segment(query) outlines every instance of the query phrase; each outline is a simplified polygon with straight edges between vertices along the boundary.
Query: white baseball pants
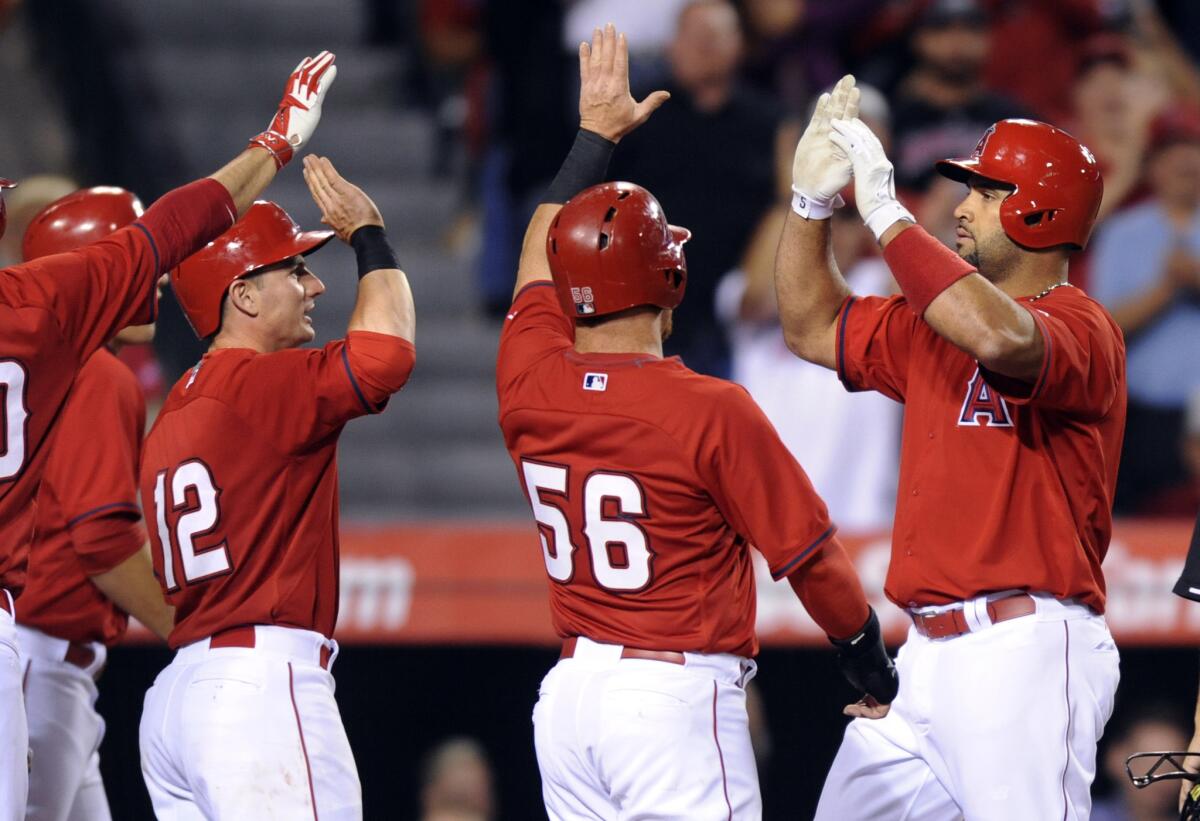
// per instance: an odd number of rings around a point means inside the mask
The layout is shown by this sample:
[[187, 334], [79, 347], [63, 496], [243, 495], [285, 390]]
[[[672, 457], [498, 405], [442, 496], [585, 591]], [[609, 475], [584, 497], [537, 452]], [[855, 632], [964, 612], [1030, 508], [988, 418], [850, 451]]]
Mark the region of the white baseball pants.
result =
[[[1090, 786], [1095, 774], [1096, 745], [1111, 714], [1119, 676], [1119, 654], [1103, 618], [1082, 607], [1035, 594], [1037, 613], [995, 624], [984, 624], [975, 632], [943, 640], [924, 639], [913, 627], [897, 658], [901, 689], [886, 718], [877, 720], [852, 720], [826, 780], [816, 815], [818, 821], [885, 819], [892, 821], [938, 821], [964, 818], [970, 821], [1039, 821], [1087, 821], [1091, 807]], [[987, 619], [983, 606], [972, 609]]]
[[90, 644], [94, 657], [86, 669], [64, 661], [70, 642], [18, 624], [17, 636], [24, 663], [24, 685], [31, 757], [26, 821], [108, 821], [111, 817], [106, 794], [100, 774], [98, 751], [105, 732], [104, 721], [94, 708], [98, 693], [94, 679], [105, 664], [107, 650], [101, 643]]
[[334, 679], [320, 664], [321, 647], [337, 646], [316, 632], [274, 626], [256, 626], [254, 648], [232, 647], [210, 648], [207, 638], [181, 648], [147, 693], [140, 729], [142, 771], [159, 821], [197, 821], [205, 819], [360, 821], [362, 815], [361, 789], [356, 767], [334, 696]]
[[29, 736], [22, 687], [22, 662], [16, 635], [12, 599], [6, 590], [0, 589], [0, 596], [4, 597], [8, 610], [0, 608], [0, 821], [17, 821], [24, 817], [29, 783]]
[[546, 810], [552, 821], [757, 821], [762, 814], [757, 772], [749, 735], [744, 686], [756, 669], [753, 662], [733, 655], [685, 654], [684, 666], [660, 661], [620, 658], [622, 646], [602, 644], [579, 638], [572, 658], [560, 660], [544, 678], [533, 714], [535, 744]]

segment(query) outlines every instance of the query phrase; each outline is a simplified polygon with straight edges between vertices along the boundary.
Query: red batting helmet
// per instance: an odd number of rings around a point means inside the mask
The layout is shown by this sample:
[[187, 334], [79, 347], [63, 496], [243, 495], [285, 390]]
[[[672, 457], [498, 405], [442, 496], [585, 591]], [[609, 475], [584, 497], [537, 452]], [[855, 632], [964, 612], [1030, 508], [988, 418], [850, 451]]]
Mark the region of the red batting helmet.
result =
[[24, 235], [22, 246], [23, 259], [27, 261], [48, 255], [67, 252], [99, 240], [135, 221], [143, 214], [144, 208], [136, 195], [120, 187], [96, 187], [77, 191], [59, 199], [42, 209], [31, 221]]
[[548, 231], [547, 253], [558, 296], [568, 317], [602, 316], [645, 304], [672, 309], [681, 302], [686, 284], [686, 262], [682, 246], [692, 235], [687, 229], [668, 224], [660, 204], [648, 190], [629, 182], [613, 182], [590, 187], [566, 202]]
[[202, 339], [212, 336], [220, 328], [223, 300], [229, 286], [236, 280], [299, 255], [308, 254], [322, 247], [334, 236], [334, 232], [326, 230], [304, 232], [280, 206], [272, 202], [256, 201], [229, 230], [182, 262], [171, 274], [172, 288], [185, 314], [197, 335]]
[[1102, 198], [1103, 184], [1098, 164], [1090, 151], [1068, 133], [1045, 123], [1022, 119], [1001, 120], [987, 130], [969, 158], [944, 160], [936, 163], [937, 171], [951, 179], [965, 183], [972, 174], [1012, 185], [1015, 189], [1000, 205], [1001, 223], [1007, 235], [1015, 242], [1025, 247], [1039, 249], [1064, 244], [1084, 248], [1091, 233]]
[[4, 178], [0, 178], [0, 238], [3, 238], [7, 223], [6, 208], [4, 203], [3, 190], [16, 187], [16, 183]]

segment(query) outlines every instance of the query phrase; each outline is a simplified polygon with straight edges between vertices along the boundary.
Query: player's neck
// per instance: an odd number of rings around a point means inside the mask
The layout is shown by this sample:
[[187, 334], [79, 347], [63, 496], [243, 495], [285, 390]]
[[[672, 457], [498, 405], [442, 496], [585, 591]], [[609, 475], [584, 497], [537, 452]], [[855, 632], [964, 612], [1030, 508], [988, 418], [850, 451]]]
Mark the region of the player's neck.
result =
[[281, 349], [277, 346], [272, 345], [252, 334], [236, 328], [223, 328], [214, 339], [209, 348], [210, 352], [215, 350], [232, 348], [253, 350], [259, 353], [268, 353]]
[[1013, 271], [1001, 281], [993, 281], [993, 284], [1011, 298], [1017, 299], [1036, 295], [1055, 285], [1066, 282], [1068, 278], [1067, 258], [1063, 256], [1024, 255], [1021, 261]]
[[596, 326], [576, 325], [575, 350], [580, 353], [615, 353], [648, 354], [662, 358], [662, 316], [654, 317], [643, 313], [639, 315], [614, 317]]

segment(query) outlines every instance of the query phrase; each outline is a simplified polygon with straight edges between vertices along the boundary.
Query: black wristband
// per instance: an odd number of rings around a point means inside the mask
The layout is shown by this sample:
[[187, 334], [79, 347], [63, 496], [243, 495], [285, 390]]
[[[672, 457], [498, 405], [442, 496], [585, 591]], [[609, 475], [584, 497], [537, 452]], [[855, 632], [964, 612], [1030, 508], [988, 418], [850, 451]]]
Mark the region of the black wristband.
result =
[[399, 269], [400, 266], [395, 253], [388, 241], [383, 227], [376, 225], [365, 225], [355, 230], [350, 239], [350, 243], [355, 252], [358, 266], [358, 275], [360, 279], [373, 271], [381, 269]]
[[577, 133], [574, 143], [553, 181], [542, 199], [542, 203], [562, 204], [583, 190], [603, 182], [607, 174], [608, 165], [616, 144], [596, 133], [581, 128]]

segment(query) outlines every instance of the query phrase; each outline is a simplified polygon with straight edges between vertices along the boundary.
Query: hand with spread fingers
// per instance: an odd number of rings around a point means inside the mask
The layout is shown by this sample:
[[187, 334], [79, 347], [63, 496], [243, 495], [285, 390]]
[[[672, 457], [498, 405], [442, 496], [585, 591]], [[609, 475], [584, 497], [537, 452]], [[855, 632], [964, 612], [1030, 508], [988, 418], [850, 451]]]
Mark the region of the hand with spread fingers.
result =
[[881, 142], [863, 121], [855, 117], [833, 118], [829, 140], [848, 156], [852, 165], [855, 184], [855, 201], [864, 222], [878, 241], [887, 229], [900, 220], [915, 222], [915, 217], [897, 200], [893, 165], [887, 157]]
[[324, 98], [337, 74], [334, 53], [323, 51], [314, 57], [307, 57], [298, 64], [289, 77], [279, 108], [267, 129], [250, 140], [250, 145], [266, 149], [274, 159], [278, 170], [291, 160], [295, 151], [301, 148], [309, 141], [319, 122]]
[[303, 159], [303, 176], [313, 199], [322, 212], [321, 222], [331, 228], [342, 241], [349, 243], [351, 237], [359, 228], [369, 225], [384, 227], [384, 221], [376, 205], [365, 192], [340, 176], [328, 158], [309, 155]]
[[634, 99], [629, 88], [629, 57], [626, 37], [610, 23], [603, 29], [595, 29], [591, 43], [581, 43], [579, 50], [580, 76], [581, 83], [579, 108], [581, 128], [596, 133], [614, 143], [647, 120], [652, 113], [671, 96], [665, 91], [655, 91], [639, 102]]
[[834, 87], [832, 91], [820, 95], [813, 116], [797, 146], [793, 163], [793, 209], [805, 219], [825, 219], [831, 215], [833, 209], [844, 204], [839, 192], [851, 181], [851, 162], [844, 152], [830, 141], [831, 120], [857, 117], [859, 93], [852, 75], [845, 75]]

